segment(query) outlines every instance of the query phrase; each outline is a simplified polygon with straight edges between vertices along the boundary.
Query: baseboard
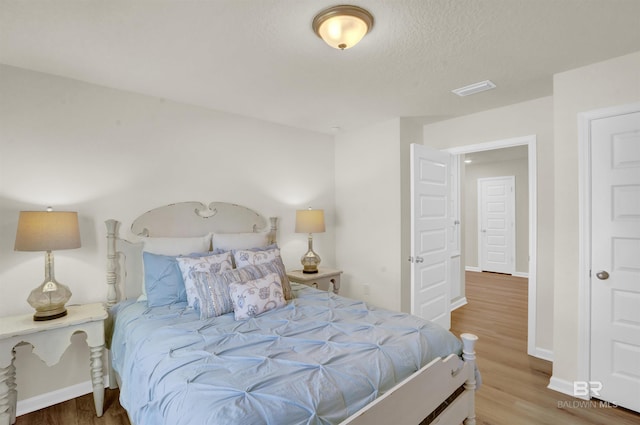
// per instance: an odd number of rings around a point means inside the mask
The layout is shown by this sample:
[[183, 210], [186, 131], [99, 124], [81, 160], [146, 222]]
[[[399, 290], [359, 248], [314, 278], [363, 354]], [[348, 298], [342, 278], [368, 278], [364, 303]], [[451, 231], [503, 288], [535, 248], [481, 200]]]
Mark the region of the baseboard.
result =
[[533, 352], [529, 353], [528, 354], [528, 355], [545, 360], [552, 362], [553, 362], [554, 358], [554, 355], [552, 350], [536, 347]]
[[[474, 266], [465, 266], [465, 271], [474, 272], [482, 272], [482, 269], [478, 267]], [[517, 277], [528, 278], [529, 276], [528, 272], [514, 272], [511, 276]]]
[[[16, 412], [16, 416], [20, 416], [56, 404], [93, 392], [93, 386], [91, 380], [87, 380], [87, 381], [39, 395], [26, 399], [17, 401]], [[104, 379], [105, 387], [108, 387], [108, 375], [104, 375]]]
[[450, 307], [451, 311], [455, 310], [467, 304], [467, 300], [466, 297], [461, 297], [452, 302]]
[[552, 376], [548, 385], [547, 388], [573, 397], [587, 400], [591, 399], [588, 397], [578, 397], [574, 395], [574, 383], [572, 382], [557, 378]]

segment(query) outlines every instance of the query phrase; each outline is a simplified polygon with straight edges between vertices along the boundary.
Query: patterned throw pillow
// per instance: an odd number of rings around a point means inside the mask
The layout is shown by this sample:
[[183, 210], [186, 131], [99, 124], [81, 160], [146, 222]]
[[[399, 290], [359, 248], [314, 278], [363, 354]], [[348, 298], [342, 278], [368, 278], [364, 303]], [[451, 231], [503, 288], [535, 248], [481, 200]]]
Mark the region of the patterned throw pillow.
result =
[[233, 302], [235, 319], [240, 320], [253, 317], [270, 310], [284, 306], [286, 302], [283, 295], [279, 274], [275, 273], [270, 273], [264, 277], [244, 283], [231, 283], [229, 286], [229, 293]]
[[194, 307], [198, 299], [198, 292], [195, 286], [194, 276], [196, 272], [207, 272], [211, 274], [219, 273], [232, 269], [231, 253], [226, 252], [221, 254], [197, 258], [182, 257], [177, 259], [179, 267], [181, 271], [186, 291], [187, 302], [190, 307]]
[[218, 277], [222, 274], [214, 274], [206, 272], [195, 272], [193, 277], [195, 289], [197, 293], [197, 298], [194, 307], [199, 312], [201, 320], [219, 316], [233, 311], [233, 304], [229, 292], [229, 284]]
[[272, 249], [259, 251], [247, 250], [236, 250], [232, 251], [237, 269], [251, 265], [257, 266], [270, 263], [275, 264], [276, 270], [280, 277], [284, 294], [286, 300], [292, 299], [292, 293], [289, 280], [286, 274], [286, 270], [280, 255], [280, 251], [277, 247]]

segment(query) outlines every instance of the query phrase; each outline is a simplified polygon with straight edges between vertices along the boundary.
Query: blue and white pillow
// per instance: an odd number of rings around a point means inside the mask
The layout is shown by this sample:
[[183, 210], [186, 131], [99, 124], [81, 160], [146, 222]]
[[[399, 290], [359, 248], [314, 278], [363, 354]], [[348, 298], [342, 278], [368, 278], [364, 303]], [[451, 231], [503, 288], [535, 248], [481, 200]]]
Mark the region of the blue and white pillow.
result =
[[247, 319], [263, 313], [286, 305], [279, 275], [276, 273], [271, 273], [263, 277], [243, 283], [234, 282], [229, 285], [229, 293], [233, 304], [235, 320], [240, 320]]
[[219, 316], [233, 311], [233, 304], [229, 292], [229, 285], [224, 279], [220, 277], [223, 274], [216, 274], [201, 272], [196, 272], [193, 277], [194, 283], [194, 287], [197, 293], [197, 297], [194, 307], [199, 313], [201, 320]]
[[279, 274], [286, 301], [292, 299], [293, 297], [289, 280], [286, 274], [286, 269], [281, 258], [280, 251], [277, 247], [265, 250], [232, 250], [236, 268], [241, 268], [251, 265], [258, 266], [265, 264], [273, 264], [276, 272]]
[[233, 269], [230, 251], [225, 253], [197, 258], [181, 257], [177, 259], [180, 270], [183, 278], [186, 294], [187, 302], [190, 307], [195, 307], [199, 300], [199, 296], [198, 291], [195, 286], [195, 273], [200, 272], [206, 272], [212, 274], [220, 273], [229, 270]]

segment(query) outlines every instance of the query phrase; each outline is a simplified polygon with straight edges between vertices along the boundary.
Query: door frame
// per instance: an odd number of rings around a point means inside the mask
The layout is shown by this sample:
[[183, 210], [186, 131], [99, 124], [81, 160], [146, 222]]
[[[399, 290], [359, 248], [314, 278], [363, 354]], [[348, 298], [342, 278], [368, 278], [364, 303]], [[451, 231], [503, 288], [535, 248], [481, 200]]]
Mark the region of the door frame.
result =
[[591, 319], [591, 236], [591, 218], [591, 136], [590, 129], [592, 121], [640, 111], [640, 102], [611, 107], [584, 112], [578, 114], [578, 138], [579, 184], [578, 188], [579, 202], [579, 250], [578, 297], [578, 344], [577, 379], [583, 381], [590, 381]]
[[[483, 209], [482, 202], [484, 198], [481, 193], [481, 182], [485, 181], [503, 179], [509, 179], [513, 190], [509, 196], [510, 218], [512, 222], [512, 228], [510, 234], [509, 242], [511, 246], [510, 252], [511, 256], [511, 274], [514, 275], [516, 271], [516, 224], [515, 181], [515, 176], [499, 176], [495, 177], [489, 177], [479, 178], [477, 184], [477, 191], [478, 211], [477, 215], [478, 221], [478, 232], [481, 232], [484, 207]], [[486, 247], [480, 234], [478, 236], [478, 267], [483, 271], [483, 259], [485, 259], [485, 249]]]
[[537, 167], [536, 146], [537, 140], [536, 135], [525, 136], [445, 149], [449, 153], [456, 155], [517, 146], [528, 145], [528, 179], [529, 221], [528, 225], [529, 239], [528, 302], [528, 324], [527, 353], [532, 356], [553, 362], [553, 353], [549, 350], [537, 347], [537, 328], [536, 324], [537, 316], [537, 203]]

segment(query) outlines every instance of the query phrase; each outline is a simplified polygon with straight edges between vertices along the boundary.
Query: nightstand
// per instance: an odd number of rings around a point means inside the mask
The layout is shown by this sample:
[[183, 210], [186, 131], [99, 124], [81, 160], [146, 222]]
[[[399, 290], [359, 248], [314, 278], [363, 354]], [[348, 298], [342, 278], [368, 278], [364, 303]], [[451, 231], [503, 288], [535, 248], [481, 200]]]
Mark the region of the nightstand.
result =
[[301, 272], [302, 270], [287, 271], [287, 275], [290, 281], [307, 285], [318, 289], [330, 291], [338, 295], [340, 287], [340, 276], [343, 271], [323, 268], [319, 268], [318, 273], [309, 274]]
[[104, 322], [108, 315], [102, 303], [81, 305], [67, 305], [68, 314], [62, 318], [46, 321], [33, 321], [33, 314], [20, 315], [0, 318], [0, 425], [7, 425], [15, 423], [16, 417], [17, 389], [15, 381], [16, 369], [14, 365], [15, 353], [14, 347], [23, 341], [33, 346], [33, 353], [40, 357], [50, 367], [58, 362], [66, 349], [71, 343], [71, 336], [76, 332], [84, 332], [87, 336], [86, 340], [90, 350], [90, 370], [93, 387], [94, 402], [97, 416], [102, 416], [104, 396], [103, 366], [102, 357], [105, 345]]

